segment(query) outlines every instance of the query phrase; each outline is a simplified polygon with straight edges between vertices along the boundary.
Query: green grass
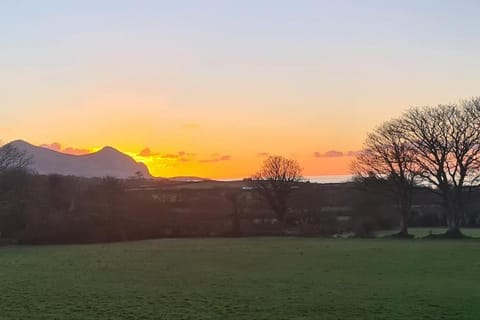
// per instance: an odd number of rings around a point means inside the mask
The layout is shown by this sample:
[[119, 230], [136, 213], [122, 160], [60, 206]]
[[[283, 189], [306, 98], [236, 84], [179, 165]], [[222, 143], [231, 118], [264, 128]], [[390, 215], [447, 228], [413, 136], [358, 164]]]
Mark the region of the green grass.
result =
[[480, 312], [480, 240], [397, 240], [379, 239], [365, 240], [353, 239], [249, 238], [245, 239], [171, 239], [100, 245], [50, 246], [13, 246], [0, 248], [0, 281], [2, 293], [0, 301], [0, 319], [276, 319], [478, 319]]

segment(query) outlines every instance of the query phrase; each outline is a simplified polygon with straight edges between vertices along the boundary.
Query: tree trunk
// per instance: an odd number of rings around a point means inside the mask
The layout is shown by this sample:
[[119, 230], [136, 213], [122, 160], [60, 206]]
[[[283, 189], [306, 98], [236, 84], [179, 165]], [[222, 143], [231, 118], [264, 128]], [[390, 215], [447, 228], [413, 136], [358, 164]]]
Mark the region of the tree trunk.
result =
[[400, 229], [398, 233], [395, 236], [402, 238], [408, 238], [412, 237], [408, 234], [408, 222], [410, 209], [408, 205], [403, 205], [401, 206], [400, 223]]
[[447, 228], [446, 235], [449, 236], [453, 237], [457, 237], [462, 235], [457, 219], [455, 219], [455, 213], [449, 213], [449, 217], [450, 216], [447, 221]]
[[278, 210], [277, 215], [278, 221], [280, 226], [280, 230], [282, 234], [286, 234], [286, 230], [287, 220], [286, 210], [282, 208]]
[[411, 199], [409, 195], [411, 194], [407, 193], [402, 193], [402, 196], [400, 200], [400, 230], [398, 234], [400, 236], [408, 236], [408, 226], [409, 218], [411, 207]]
[[460, 224], [459, 216], [460, 218], [460, 209], [453, 199], [449, 198], [447, 201], [447, 229], [446, 234], [447, 236], [456, 237], [461, 236]]
[[233, 212], [232, 219], [232, 234], [233, 236], [237, 236], [240, 235], [240, 225], [239, 212], [238, 208], [235, 208]]
[[408, 235], [408, 225], [406, 217], [403, 215], [402, 215], [400, 223], [400, 228], [399, 235]]

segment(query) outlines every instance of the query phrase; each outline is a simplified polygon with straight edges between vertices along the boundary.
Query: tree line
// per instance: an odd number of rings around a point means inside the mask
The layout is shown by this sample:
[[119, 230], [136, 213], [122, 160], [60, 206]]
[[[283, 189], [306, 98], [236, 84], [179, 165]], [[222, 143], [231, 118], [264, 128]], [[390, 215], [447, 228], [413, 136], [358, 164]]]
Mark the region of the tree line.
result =
[[[466, 217], [466, 205], [465, 196], [472, 188], [476, 188], [480, 181], [480, 98], [473, 98], [451, 104], [410, 108], [399, 117], [382, 123], [368, 134], [362, 150], [357, 156], [352, 165], [354, 180], [359, 187], [376, 194], [389, 194], [395, 201], [399, 209], [400, 230], [398, 236], [408, 236], [408, 226], [412, 213], [412, 199], [414, 189], [421, 186], [440, 197], [446, 212], [447, 237], [462, 237], [460, 228]], [[300, 166], [295, 160], [275, 156], [267, 159], [259, 172], [252, 177], [252, 184], [275, 212], [281, 224], [285, 226], [288, 198], [295, 186], [302, 181]]]
[[413, 107], [398, 118], [383, 123], [369, 133], [365, 143], [365, 148], [361, 151], [353, 165], [353, 170], [360, 182], [370, 179], [380, 179], [386, 182], [387, 189], [397, 201], [401, 214], [401, 224], [400, 235], [408, 235], [408, 222], [411, 212], [413, 188], [418, 185], [427, 186], [429, 190], [440, 197], [446, 210], [447, 236], [461, 236], [460, 228], [465, 218], [465, 195], [470, 188], [478, 186], [480, 175], [480, 98], [473, 98], [453, 104], [441, 105], [433, 107]]
[[[142, 179], [120, 180], [110, 177], [89, 179], [54, 175], [38, 176], [28, 170], [32, 158], [8, 144], [0, 148], [0, 238], [13, 238], [32, 243], [45, 242], [82, 242], [124, 240], [171, 236], [210, 236], [296, 233], [300, 235], [329, 235], [346, 231], [361, 235], [367, 235], [376, 228], [389, 228], [398, 221], [399, 227], [397, 236], [409, 237], [408, 228], [412, 222], [418, 225], [446, 223], [448, 237], [460, 237], [462, 227], [470, 217], [471, 194], [477, 196], [480, 177], [480, 98], [473, 98], [453, 104], [410, 108], [399, 117], [380, 124], [367, 135], [362, 151], [358, 153], [352, 165], [354, 181], [351, 187], [322, 186], [306, 182], [302, 175], [302, 168], [296, 160], [278, 156], [269, 156], [258, 172], [244, 181], [247, 188], [214, 187], [204, 191], [173, 188], [155, 182], [154, 192], [140, 187], [148, 181]], [[419, 199], [424, 203], [439, 203], [446, 214], [415, 217], [412, 204]], [[341, 198], [337, 203], [328, 198]]]

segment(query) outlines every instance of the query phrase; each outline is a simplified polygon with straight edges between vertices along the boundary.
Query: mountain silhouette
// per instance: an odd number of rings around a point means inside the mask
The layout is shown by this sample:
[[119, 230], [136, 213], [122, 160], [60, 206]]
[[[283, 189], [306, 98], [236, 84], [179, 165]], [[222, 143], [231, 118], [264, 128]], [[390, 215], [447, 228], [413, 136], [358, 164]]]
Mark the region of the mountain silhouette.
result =
[[23, 140], [17, 140], [9, 143], [19, 150], [24, 152], [33, 159], [30, 167], [33, 171], [39, 174], [53, 174], [68, 175], [86, 177], [101, 177], [110, 176], [123, 179], [135, 176], [138, 172], [146, 178], [152, 178], [146, 165], [142, 163], [137, 162], [131, 157], [111, 147], [105, 147], [98, 151], [93, 153], [82, 155], [72, 155], [59, 152], [42, 147], [35, 146]]

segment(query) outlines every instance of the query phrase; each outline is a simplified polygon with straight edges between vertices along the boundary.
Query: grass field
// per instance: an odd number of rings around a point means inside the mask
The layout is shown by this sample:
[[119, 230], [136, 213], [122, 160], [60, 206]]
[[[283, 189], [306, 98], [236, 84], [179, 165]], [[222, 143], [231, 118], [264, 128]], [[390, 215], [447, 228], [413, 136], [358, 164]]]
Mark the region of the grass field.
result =
[[0, 248], [0, 282], [2, 293], [0, 301], [0, 319], [478, 319], [480, 312], [480, 240], [392, 240], [382, 239], [362, 240], [356, 239], [246, 238], [242, 239], [171, 239], [124, 243], [92, 245], [52, 246], [13, 246]]

